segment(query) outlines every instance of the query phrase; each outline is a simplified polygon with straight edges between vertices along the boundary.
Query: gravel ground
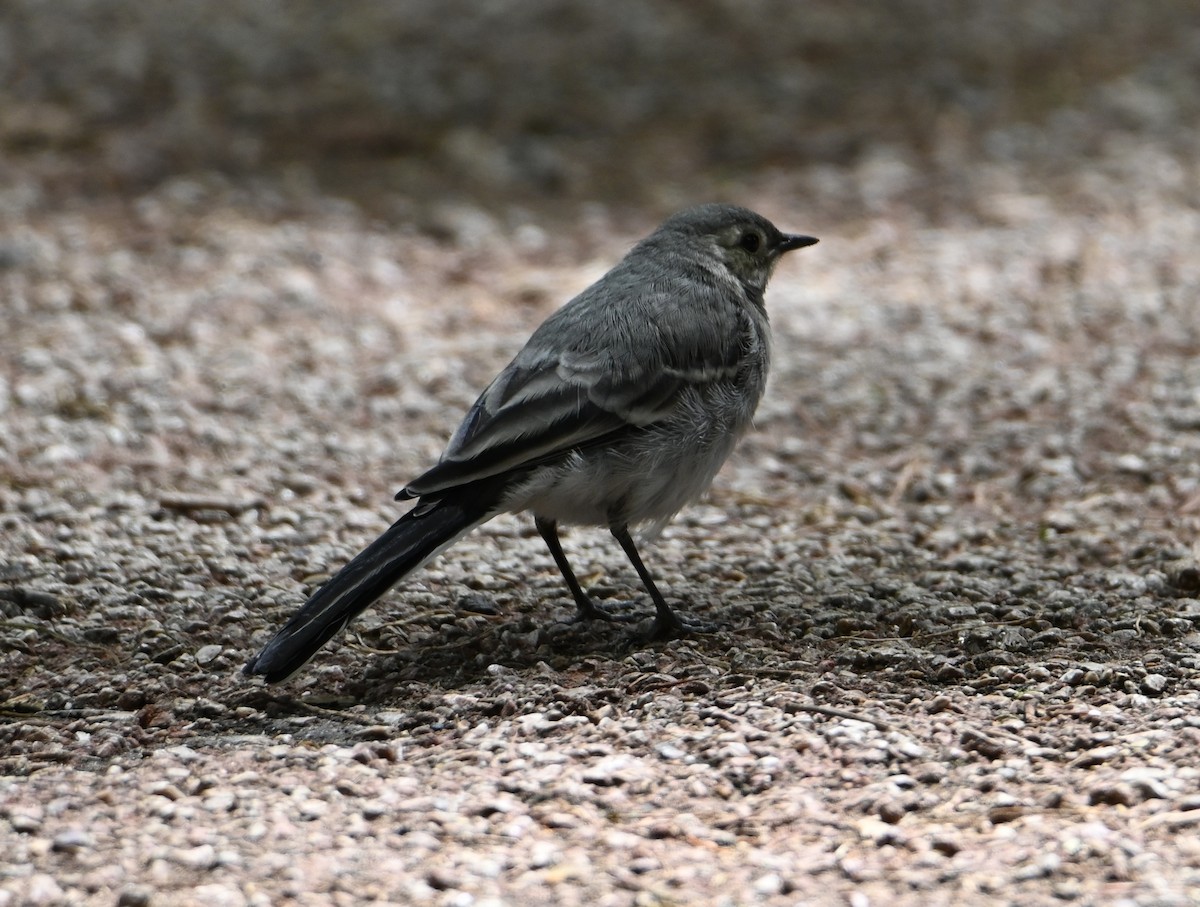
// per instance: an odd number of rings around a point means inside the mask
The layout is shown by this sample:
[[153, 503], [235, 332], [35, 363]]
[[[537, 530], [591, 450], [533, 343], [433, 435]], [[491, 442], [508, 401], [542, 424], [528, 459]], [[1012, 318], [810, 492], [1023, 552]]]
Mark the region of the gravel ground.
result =
[[[1200, 523], [1200, 166], [1161, 98], [1123, 81], [1096, 102], [1127, 113], [1126, 126], [1093, 133], [1084, 113], [990, 136], [988, 156], [941, 167], [962, 179], [931, 185], [918, 158], [882, 147], [854, 165], [762, 174], [733, 198], [823, 242], [783, 265], [769, 294], [778, 363], [756, 427], [703, 503], [687, 510], [646, 553], [669, 595], [720, 630], [681, 641], [646, 646], [620, 628], [569, 625], [570, 600], [528, 519], [492, 522], [386, 598], [292, 683], [271, 689], [237, 674], [240, 665], [311, 589], [400, 513], [389, 495], [435, 457], [464, 408], [543, 317], [598, 275], [662, 214], [591, 206], [552, 216], [448, 206], [418, 224], [378, 223], [353, 204], [295, 186], [179, 177], [135, 198], [53, 199], [29, 176], [10, 169], [0, 191], [0, 685], [0, 904], [102, 904], [769, 905], [1112, 904], [1180, 906], [1200, 902], [1200, 571], [1196, 563]], [[566, 547], [597, 598], [652, 611], [619, 550], [603, 532], [573, 531]]]

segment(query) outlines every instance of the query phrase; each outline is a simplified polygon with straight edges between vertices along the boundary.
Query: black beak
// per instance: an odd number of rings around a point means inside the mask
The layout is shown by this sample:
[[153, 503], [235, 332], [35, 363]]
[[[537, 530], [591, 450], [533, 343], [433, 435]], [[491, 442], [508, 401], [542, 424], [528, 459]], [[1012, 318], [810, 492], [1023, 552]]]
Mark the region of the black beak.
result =
[[793, 234], [784, 234], [783, 238], [778, 247], [780, 254], [797, 249], [813, 245], [820, 241], [817, 238], [805, 235]]

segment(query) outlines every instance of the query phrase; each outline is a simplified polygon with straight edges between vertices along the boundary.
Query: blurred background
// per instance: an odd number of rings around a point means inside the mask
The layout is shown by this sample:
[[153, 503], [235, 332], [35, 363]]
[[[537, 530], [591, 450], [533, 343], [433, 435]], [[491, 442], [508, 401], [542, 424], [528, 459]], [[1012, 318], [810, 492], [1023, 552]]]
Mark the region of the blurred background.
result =
[[[1073, 165], [1102, 146], [1109, 128], [1161, 133], [1167, 143], [1191, 143], [1200, 105], [1200, 5], [1193, 0], [1054, 2], [1043, 0], [927, 0], [845, 3], [834, 0], [691, 0], [590, 3], [579, 0], [354, 0], [350, 2], [240, 0], [5, 0], [0, 15], [0, 178], [35, 175], [50, 198], [142, 192], [175, 175], [203, 172], [279, 177], [282, 183], [355, 199], [378, 215], [407, 217], [430, 200], [462, 199], [484, 207], [517, 203], [570, 211], [589, 200], [667, 208], [709, 196], [734, 197], [749, 179], [809, 180], [814, 203], [832, 206], [843, 216], [871, 209], [873, 192], [917, 195], [920, 208], [937, 220], [970, 204], [962, 185], [971, 161], [1018, 156]], [[858, 177], [839, 185], [843, 167]]]

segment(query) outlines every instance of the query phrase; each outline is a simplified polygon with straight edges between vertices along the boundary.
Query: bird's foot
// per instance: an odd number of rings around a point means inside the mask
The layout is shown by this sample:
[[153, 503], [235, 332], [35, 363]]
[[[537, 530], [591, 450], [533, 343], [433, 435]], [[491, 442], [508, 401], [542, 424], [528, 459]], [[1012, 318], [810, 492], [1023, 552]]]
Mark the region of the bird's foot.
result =
[[655, 618], [646, 636], [648, 641], [664, 641], [686, 637], [691, 635], [712, 633], [719, 629], [719, 625], [713, 622], [705, 621], [692, 617], [686, 617], [672, 611], [667, 614], [659, 613]]
[[616, 613], [601, 607], [588, 599], [577, 604], [577, 610], [572, 622], [579, 623], [596, 620], [612, 623], [631, 623], [639, 620], [635, 613]]

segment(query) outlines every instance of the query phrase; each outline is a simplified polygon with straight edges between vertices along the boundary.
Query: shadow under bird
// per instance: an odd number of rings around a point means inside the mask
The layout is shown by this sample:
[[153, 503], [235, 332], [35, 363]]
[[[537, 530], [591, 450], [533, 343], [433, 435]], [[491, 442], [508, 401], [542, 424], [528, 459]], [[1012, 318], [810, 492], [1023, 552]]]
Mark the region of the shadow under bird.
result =
[[437, 464], [398, 492], [396, 499], [417, 499], [415, 506], [324, 584], [243, 669], [275, 683], [293, 676], [326, 643], [387, 590], [477, 526], [502, 513], [529, 511], [576, 603], [579, 619], [617, 619], [596, 605], [582, 589], [560, 545], [558, 523], [607, 526], [635, 568], [656, 609], [651, 636], [666, 638], [685, 632], [688, 626], [668, 605], [638, 553], [629, 527], [645, 524], [652, 534], [703, 493], [748, 426], [766, 385], [771, 343], [763, 292], [782, 255], [817, 242], [814, 237], [783, 233], [758, 213], [739, 207], [711, 203], [677, 213], [632, 249], [611, 271], [546, 319], [470, 409]]

